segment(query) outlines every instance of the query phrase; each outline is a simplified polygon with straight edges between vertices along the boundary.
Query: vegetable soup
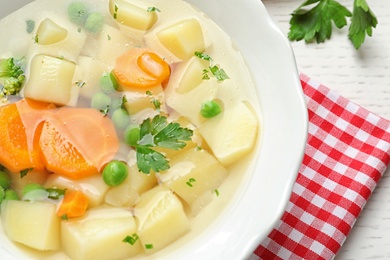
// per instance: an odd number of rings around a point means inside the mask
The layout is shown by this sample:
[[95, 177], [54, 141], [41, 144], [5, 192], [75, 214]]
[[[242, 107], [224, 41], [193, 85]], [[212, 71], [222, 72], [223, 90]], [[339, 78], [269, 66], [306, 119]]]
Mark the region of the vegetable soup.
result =
[[158, 256], [194, 239], [205, 229], [216, 221], [244, 178], [250, 173], [254, 155], [259, 144], [260, 114], [256, 91], [245, 62], [228, 36], [204, 14], [184, 1], [141, 0], [36, 0], [0, 21], [0, 80], [1, 94], [0, 119], [0, 190], [2, 236], [8, 241], [6, 246], [21, 251], [27, 256], [43, 259], [125, 259]]

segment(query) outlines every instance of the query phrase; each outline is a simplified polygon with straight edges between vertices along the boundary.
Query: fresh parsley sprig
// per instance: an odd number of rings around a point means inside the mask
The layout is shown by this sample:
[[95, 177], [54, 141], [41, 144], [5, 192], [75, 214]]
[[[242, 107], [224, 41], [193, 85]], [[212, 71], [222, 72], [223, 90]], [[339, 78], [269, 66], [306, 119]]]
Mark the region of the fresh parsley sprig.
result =
[[305, 0], [298, 8], [293, 11], [290, 21], [290, 30], [288, 34], [288, 38], [293, 41], [297, 41], [304, 40], [308, 43], [315, 41], [319, 43], [323, 42], [331, 38], [332, 30], [332, 22], [336, 27], [340, 29], [347, 25], [347, 18], [351, 18], [351, 23], [349, 29], [348, 37], [351, 41], [356, 49], [359, 49], [363, 43], [366, 35], [372, 36], [372, 31], [376, 26], [378, 21], [375, 15], [369, 7], [366, 0], [354, 0], [352, 12], [335, 0]]
[[140, 136], [136, 145], [134, 145], [136, 152], [137, 165], [139, 170], [144, 173], [150, 173], [151, 170], [158, 172], [169, 169], [169, 163], [166, 157], [161, 153], [152, 148], [157, 147], [166, 148], [176, 150], [183, 149], [186, 145], [185, 141], [190, 141], [194, 131], [190, 129], [181, 127], [178, 123], [169, 122], [165, 116], [157, 115], [153, 118], [145, 119], [140, 126]]

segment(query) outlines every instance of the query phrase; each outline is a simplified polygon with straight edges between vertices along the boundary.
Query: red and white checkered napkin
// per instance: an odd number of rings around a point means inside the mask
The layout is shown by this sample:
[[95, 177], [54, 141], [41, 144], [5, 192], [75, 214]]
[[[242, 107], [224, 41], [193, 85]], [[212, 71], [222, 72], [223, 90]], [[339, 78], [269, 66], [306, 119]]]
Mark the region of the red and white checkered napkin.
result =
[[304, 158], [296, 182], [293, 187], [292, 194], [282, 217], [269, 235], [255, 251], [249, 259], [333, 259], [345, 240], [355, 221], [390, 161], [390, 122], [362, 108], [324, 86], [315, 82], [306, 76], [301, 74], [301, 81], [306, 98], [309, 114], [309, 133]]

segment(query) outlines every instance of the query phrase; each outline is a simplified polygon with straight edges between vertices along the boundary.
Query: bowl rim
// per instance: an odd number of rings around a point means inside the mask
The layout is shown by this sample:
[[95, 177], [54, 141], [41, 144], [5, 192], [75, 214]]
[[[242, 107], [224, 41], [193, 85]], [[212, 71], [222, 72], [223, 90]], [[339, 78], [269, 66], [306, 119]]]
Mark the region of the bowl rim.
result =
[[[241, 51], [248, 65], [254, 80], [259, 89], [258, 93], [262, 110], [261, 120], [263, 124], [261, 133], [260, 148], [254, 167], [254, 172], [237, 193], [237, 198], [223, 213], [231, 218], [221, 217], [219, 223], [204, 232], [195, 242], [185, 246], [182, 250], [168, 254], [164, 259], [175, 259], [183, 256], [183, 252], [192, 252], [186, 255], [186, 259], [217, 259], [221, 258], [232, 259], [244, 259], [249, 257], [259, 244], [263, 241], [280, 219], [290, 198], [291, 192], [303, 158], [307, 135], [308, 119], [306, 103], [301, 85], [293, 51], [287, 39], [272, 20], [263, 3], [259, 0], [185, 0], [203, 12], [220, 26], [232, 39]], [[260, 198], [258, 207], [253, 207], [254, 198], [258, 196], [261, 189], [267, 190], [267, 194], [271, 197], [264, 201]], [[33, 0], [18, 0], [14, 2], [7, 2], [6, 6], [15, 10], [15, 6], [25, 4]], [[3, 244], [0, 248], [1, 253], [9, 253]], [[246, 218], [239, 218], [243, 211], [247, 214]], [[253, 34], [248, 35], [248, 30], [256, 30]], [[4, 14], [6, 8], [2, 9], [0, 16]], [[202, 238], [210, 238], [206, 243]], [[278, 159], [284, 159], [282, 165]], [[276, 191], [271, 189], [277, 187]]]

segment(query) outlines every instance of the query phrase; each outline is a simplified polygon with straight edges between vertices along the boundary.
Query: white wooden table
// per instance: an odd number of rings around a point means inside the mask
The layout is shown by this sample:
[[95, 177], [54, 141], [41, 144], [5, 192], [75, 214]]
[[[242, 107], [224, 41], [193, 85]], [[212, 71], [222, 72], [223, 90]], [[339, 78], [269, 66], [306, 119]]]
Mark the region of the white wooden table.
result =
[[[306, 44], [302, 42], [292, 42], [291, 44], [295, 53], [298, 69], [302, 72], [332, 89], [349, 99], [382, 117], [390, 120], [390, 0], [366, 0], [378, 18], [379, 23], [373, 33], [373, 37], [368, 37], [362, 47], [358, 51], [354, 49], [347, 37], [348, 31], [347, 27], [341, 30], [334, 29], [331, 40], [322, 44]], [[335, 259], [340, 260], [352, 259], [356, 260], [371, 259], [390, 259], [390, 167], [384, 174]], [[262, 0], [271, 16], [283, 33], [287, 35], [289, 28], [290, 13], [305, 0]], [[337, 0], [352, 11], [353, 0]]]

